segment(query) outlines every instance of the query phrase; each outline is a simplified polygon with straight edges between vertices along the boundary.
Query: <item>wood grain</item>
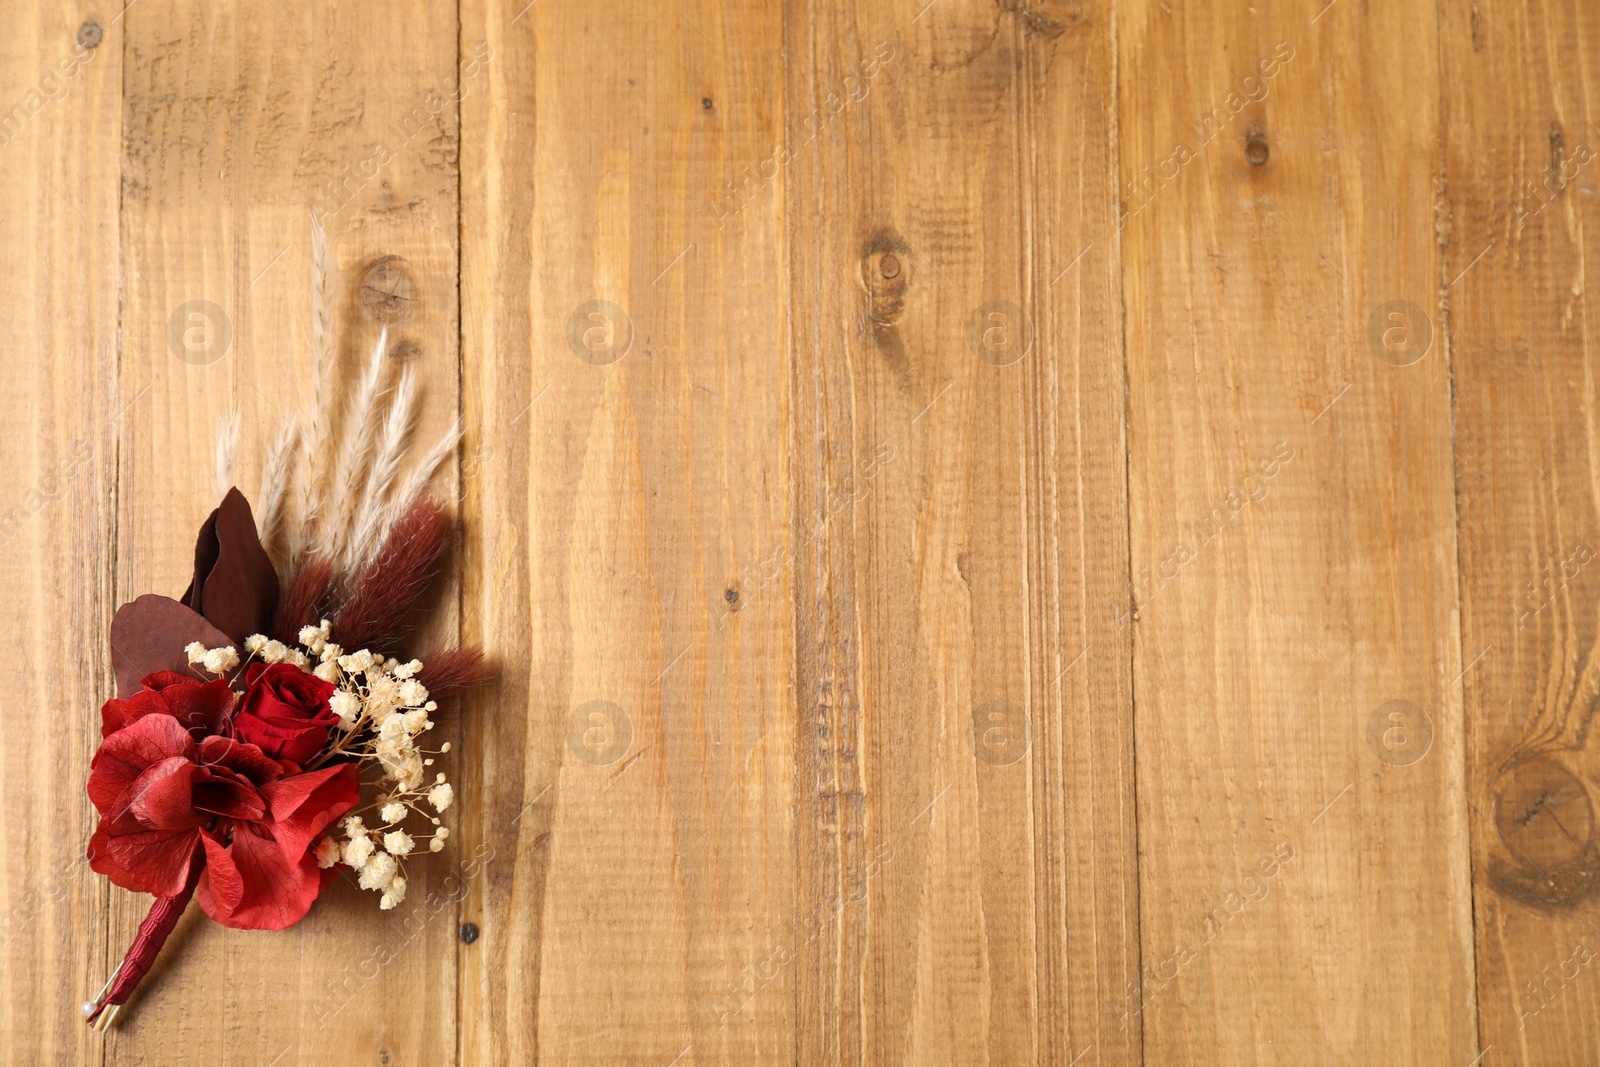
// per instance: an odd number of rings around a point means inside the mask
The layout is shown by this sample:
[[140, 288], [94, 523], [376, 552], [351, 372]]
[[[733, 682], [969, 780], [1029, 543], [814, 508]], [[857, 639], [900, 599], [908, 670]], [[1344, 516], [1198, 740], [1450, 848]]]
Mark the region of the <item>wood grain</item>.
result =
[[1118, 6], [1125, 225], [1123, 239], [1129, 391], [1143, 977], [1140, 991], [1148, 1063], [1470, 1063], [1477, 1055], [1457, 621], [1449, 373], [1442, 345], [1424, 343], [1436, 316], [1441, 264], [1434, 231], [1438, 125], [1437, 33], [1433, 9], [1416, 5], [1248, 8], [1245, 3], [1178, 8], [1158, 1]]
[[755, 1], [723, 4], [677, 0], [662, 6], [471, 3], [464, 8], [463, 41], [485, 41], [497, 57], [482, 91], [465, 99], [464, 305], [474, 330], [465, 347], [469, 630], [502, 666], [498, 686], [469, 707], [467, 749], [484, 755], [462, 805], [475, 818], [472, 843], [495, 856], [467, 902], [485, 937], [463, 951], [462, 1061], [596, 1064], [789, 1063], [794, 1060], [794, 923], [793, 753], [796, 729], [790, 629], [783, 196], [770, 186], [736, 212], [718, 209], [730, 174], [756, 165], [782, 140], [779, 13]]
[[1112, 131], [1110, 42], [1069, 4], [944, 3], [789, 5], [789, 182], [797, 681], [801, 714], [796, 756], [801, 915], [824, 918], [800, 954], [800, 1063], [948, 1064], [1136, 1061], [1140, 1032], [1119, 1024], [1114, 1003], [1137, 969], [1128, 640], [1112, 609], [1127, 572]]
[[[1391, 4], [1138, 0], [716, 0], [213, 5], [153, 0], [105, 11], [20, 3], [0, 49], [0, 359], [2, 636], [22, 659], [0, 708], [13, 742], [0, 753], [0, 1064], [1053, 1064], [1580, 1064], [1600, 1061], [1599, 770], [1597, 387], [1584, 315], [1599, 18], [1576, 2]], [[287, 934], [243, 934], [190, 914], [114, 1033], [94, 1036], [73, 1013], [119, 958], [149, 902], [110, 888], [81, 861], [93, 813], [81, 786], [111, 682], [104, 636], [117, 603], [184, 587], [196, 525], [215, 502], [212, 451], [219, 416], [241, 408], [240, 486], [249, 494], [278, 420], [308, 402], [310, 211], [332, 237], [340, 376], [352, 374], [384, 323], [426, 384], [421, 441], [462, 417], [467, 437], [437, 489], [460, 504], [461, 558], [434, 634], [486, 643], [496, 678], [444, 726], [458, 741], [453, 846], [415, 869], [408, 906], [390, 914], [346, 883]]]
[[9, 742], [0, 754], [0, 984], [0, 1057], [9, 1063], [99, 1062], [99, 1038], [82, 1025], [75, 1009], [104, 975], [106, 883], [89, 871], [82, 855], [96, 815], [79, 783], [99, 738], [92, 710], [110, 682], [109, 656], [102, 638], [110, 622], [110, 582], [114, 556], [115, 432], [118, 421], [117, 347], [118, 227], [117, 148], [121, 115], [120, 26], [107, 24], [96, 49], [79, 44], [77, 34], [92, 12], [79, 6], [29, 2], [7, 8], [7, 31], [0, 43], [0, 277], [6, 299], [0, 327], [6, 386], [0, 393], [4, 464], [0, 464], [1, 638], [13, 659], [0, 709]]
[[[375, 312], [394, 316], [392, 352], [418, 367], [426, 397], [420, 439], [434, 440], [457, 414], [458, 392], [456, 118], [453, 98], [431, 99], [457, 72], [454, 13], [361, 4], [332, 9], [267, 5], [224, 9], [185, 0], [147, 0], [127, 11], [122, 207], [124, 271], [122, 392], [125, 404], [148, 388], [120, 425], [116, 602], [147, 592], [179, 593], [188, 581], [195, 529], [215, 502], [212, 455], [218, 418], [233, 405], [241, 409], [240, 482], [248, 494], [257, 488], [261, 459], [281, 420], [310, 402], [310, 210], [323, 216], [334, 255], [334, 318], [346, 383], [376, 339]], [[432, 907], [447, 875], [444, 864], [416, 864], [408, 904], [385, 914], [348, 880], [333, 888], [291, 936], [223, 929], [192, 907], [106, 1049], [113, 1062], [362, 1062], [438, 1065], [454, 1057], [454, 904]], [[109, 940], [119, 956], [149, 906], [145, 898], [115, 894]], [[392, 306], [379, 292], [405, 297]]]
[[1600, 45], [1600, 20], [1582, 7], [1541, 3], [1442, 10], [1447, 207], [1445, 240], [1450, 345], [1457, 386], [1455, 450], [1459, 492], [1463, 651], [1478, 662], [1465, 676], [1481, 1037], [1509, 1062], [1550, 1065], [1600, 1060], [1600, 840], [1593, 825], [1600, 792], [1600, 746], [1592, 736], [1600, 679], [1593, 562], [1600, 537], [1593, 489], [1597, 467], [1593, 344], [1583, 323], [1589, 187], [1597, 164], [1596, 87], [1588, 73]]

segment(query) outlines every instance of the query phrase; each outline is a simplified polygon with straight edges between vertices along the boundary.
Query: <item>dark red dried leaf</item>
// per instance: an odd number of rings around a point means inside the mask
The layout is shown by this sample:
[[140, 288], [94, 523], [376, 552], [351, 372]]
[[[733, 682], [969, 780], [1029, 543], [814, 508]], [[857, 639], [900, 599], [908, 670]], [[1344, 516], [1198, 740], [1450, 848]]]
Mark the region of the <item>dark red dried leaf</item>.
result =
[[235, 642], [188, 607], [168, 597], [147, 593], [118, 609], [111, 624], [110, 640], [118, 697], [125, 699], [138, 692], [145, 677], [169, 670], [197, 680], [206, 680], [189, 665], [184, 648], [195, 640], [208, 648], [223, 647]]
[[192, 579], [182, 598], [183, 603], [194, 611], [202, 613], [202, 604], [204, 581], [214, 568], [220, 553], [220, 545], [216, 532], [219, 507], [204, 520], [197, 536]]
[[260, 542], [250, 504], [236, 488], [232, 488], [202, 526], [196, 546], [194, 575], [183, 602], [230, 638], [231, 643], [238, 644], [251, 634], [265, 632], [273, 620], [279, 594], [279, 583], [275, 568]]

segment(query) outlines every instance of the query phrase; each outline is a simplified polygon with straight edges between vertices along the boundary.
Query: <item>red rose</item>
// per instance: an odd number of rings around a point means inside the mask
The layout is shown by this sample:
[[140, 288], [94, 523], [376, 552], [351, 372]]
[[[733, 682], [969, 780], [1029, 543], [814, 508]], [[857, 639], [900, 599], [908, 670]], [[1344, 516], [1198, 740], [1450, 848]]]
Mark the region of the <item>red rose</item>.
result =
[[344, 763], [301, 775], [296, 766], [271, 759], [257, 746], [215, 734], [198, 741], [170, 714], [146, 714], [108, 736], [93, 760], [88, 792], [102, 818], [88, 847], [90, 866], [122, 887], [165, 897], [183, 892], [197, 864], [204, 864], [195, 890], [203, 909], [221, 924], [248, 929], [281, 929], [301, 919], [335, 871], [319, 869], [311, 846], [321, 832], [357, 803], [357, 765]]
[[289, 664], [262, 665], [255, 664], [248, 668], [246, 676], [248, 688], [235, 720], [236, 735], [241, 740], [258, 746], [271, 757], [303, 764], [315, 757], [325, 745], [329, 728], [338, 722], [338, 717], [330, 710], [329, 699], [335, 690], [334, 686]]

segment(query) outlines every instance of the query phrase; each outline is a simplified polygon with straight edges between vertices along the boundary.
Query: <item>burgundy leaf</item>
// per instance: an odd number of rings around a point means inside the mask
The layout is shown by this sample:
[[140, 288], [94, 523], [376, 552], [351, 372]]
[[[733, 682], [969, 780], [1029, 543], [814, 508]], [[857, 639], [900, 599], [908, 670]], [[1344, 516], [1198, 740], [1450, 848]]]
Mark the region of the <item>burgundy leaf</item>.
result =
[[236, 488], [232, 488], [202, 526], [196, 544], [194, 577], [183, 598], [186, 605], [201, 614], [236, 645], [251, 634], [267, 632], [273, 621], [279, 594], [278, 575], [259, 539], [249, 503]]
[[220, 543], [216, 533], [216, 527], [220, 508], [213, 511], [203, 522], [198, 534], [195, 552], [193, 575], [190, 584], [181, 598], [184, 604], [197, 612], [202, 612], [202, 600], [204, 580], [214, 569], [220, 554]]
[[169, 670], [200, 681], [207, 679], [189, 665], [184, 648], [195, 640], [209, 649], [234, 644], [233, 640], [186, 606], [168, 597], [147, 594], [119, 608], [112, 621], [110, 639], [118, 697], [125, 699], [140, 691], [142, 679]]

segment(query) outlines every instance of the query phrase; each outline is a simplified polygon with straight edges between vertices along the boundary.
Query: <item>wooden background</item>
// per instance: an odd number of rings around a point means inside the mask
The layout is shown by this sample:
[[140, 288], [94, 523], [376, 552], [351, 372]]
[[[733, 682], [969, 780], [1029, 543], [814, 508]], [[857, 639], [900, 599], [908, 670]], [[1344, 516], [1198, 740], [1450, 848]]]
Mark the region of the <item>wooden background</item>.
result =
[[[12, 659], [0, 706], [0, 1062], [140, 1064], [994, 1064], [1600, 1064], [1600, 611], [1600, 381], [1590, 351], [1585, 262], [1594, 241], [1600, 9], [1576, 0], [784, 0], [462, 0], [456, 4], [9, 0], [0, 37], [0, 643]], [[143, 592], [180, 593], [196, 525], [214, 503], [211, 452], [218, 415], [241, 407], [246, 493], [279, 418], [308, 398], [310, 211], [322, 216], [336, 251], [338, 324], [352, 364], [386, 318], [426, 380], [427, 435], [461, 414], [467, 434], [442, 492], [459, 502], [463, 540], [443, 623], [488, 646], [498, 678], [461, 710], [453, 848], [423, 864], [401, 910], [341, 885], [284, 934], [233, 932], [191, 913], [112, 1035], [89, 1033], [76, 1010], [120, 958], [148, 904], [91, 875], [80, 858], [94, 819], [83, 785], [110, 676], [105, 632], [115, 606]]]

